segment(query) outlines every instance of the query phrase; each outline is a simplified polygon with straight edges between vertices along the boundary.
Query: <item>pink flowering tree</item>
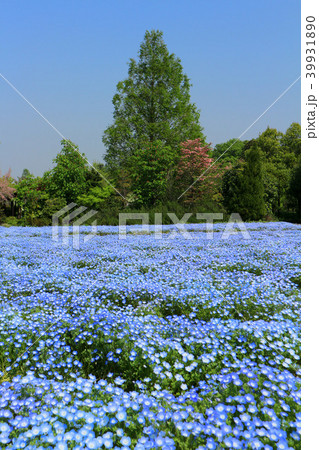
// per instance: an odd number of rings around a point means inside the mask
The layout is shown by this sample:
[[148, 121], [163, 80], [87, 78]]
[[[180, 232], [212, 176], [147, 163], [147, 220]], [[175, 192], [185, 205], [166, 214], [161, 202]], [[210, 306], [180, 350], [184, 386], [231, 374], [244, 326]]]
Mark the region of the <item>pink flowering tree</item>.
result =
[[187, 190], [182, 197], [185, 203], [196, 203], [209, 200], [219, 203], [222, 199], [221, 190], [221, 182], [223, 173], [229, 168], [222, 168], [220, 164], [214, 163], [214, 159], [209, 156], [211, 149], [210, 145], [203, 145], [199, 139], [185, 141], [181, 143], [181, 152], [176, 174], [176, 180], [178, 188], [182, 193]]
[[11, 170], [9, 170], [5, 175], [1, 176], [1, 171], [0, 174], [0, 203], [4, 204], [11, 200], [13, 197], [15, 192], [15, 188], [12, 187], [11, 176]]

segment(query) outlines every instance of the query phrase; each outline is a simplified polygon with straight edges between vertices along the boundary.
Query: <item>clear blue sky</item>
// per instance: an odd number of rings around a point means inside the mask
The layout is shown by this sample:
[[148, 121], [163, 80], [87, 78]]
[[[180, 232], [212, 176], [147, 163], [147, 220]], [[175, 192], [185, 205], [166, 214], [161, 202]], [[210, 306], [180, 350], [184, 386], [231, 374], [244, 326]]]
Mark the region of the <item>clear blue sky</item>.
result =
[[[229, 1], [209, 0], [127, 0], [28, 1], [2, 0], [0, 20], [1, 59], [0, 72], [64, 135], [77, 144], [91, 162], [102, 160], [104, 149], [101, 139], [104, 130], [112, 121], [112, 99], [118, 82], [127, 76], [128, 62], [131, 57], [135, 58], [147, 29], [158, 29], [164, 31], [164, 39], [170, 51], [180, 57], [185, 72], [192, 81], [191, 97], [201, 111], [201, 123], [210, 142], [214, 145], [239, 136], [300, 74], [300, 2], [295, 0], [235, 0]], [[60, 136], [44, 122], [0, 77], [0, 168], [3, 172], [11, 167], [13, 176], [20, 176], [25, 167], [38, 176], [52, 167], [52, 160], [60, 149]], [[285, 131], [292, 122], [300, 122], [300, 80], [242, 139], [255, 137], [268, 126]]]

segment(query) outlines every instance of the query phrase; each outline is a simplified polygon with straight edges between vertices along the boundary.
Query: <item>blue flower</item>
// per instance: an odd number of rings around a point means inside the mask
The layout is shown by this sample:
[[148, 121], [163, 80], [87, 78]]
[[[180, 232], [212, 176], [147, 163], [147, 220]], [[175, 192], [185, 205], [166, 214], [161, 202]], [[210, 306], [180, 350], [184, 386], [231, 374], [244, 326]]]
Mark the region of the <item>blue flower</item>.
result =
[[121, 440], [122, 441], [120, 441], [123, 446], [128, 446], [131, 444], [131, 440], [130, 437], [126, 436], [123, 436]]
[[116, 416], [116, 417], [118, 420], [119, 421], [125, 421], [127, 417], [127, 415], [125, 409], [121, 408], [118, 412]]

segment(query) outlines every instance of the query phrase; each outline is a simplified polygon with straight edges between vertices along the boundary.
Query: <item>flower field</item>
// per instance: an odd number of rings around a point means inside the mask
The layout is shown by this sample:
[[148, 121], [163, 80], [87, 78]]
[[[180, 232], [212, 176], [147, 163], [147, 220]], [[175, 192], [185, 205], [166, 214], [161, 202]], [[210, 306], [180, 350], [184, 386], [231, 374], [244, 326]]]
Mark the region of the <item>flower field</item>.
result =
[[[96, 236], [76, 249], [64, 246], [52, 240], [51, 228], [0, 228], [0, 316], [0, 448], [25, 449], [98, 449], [111, 448], [134, 449], [300, 449], [300, 226], [286, 223], [248, 223], [247, 228], [252, 239], [244, 239], [240, 231], [223, 239], [224, 224], [214, 225], [214, 239], [208, 239], [204, 224], [186, 225], [193, 239], [187, 239], [178, 233], [172, 240], [169, 226], [164, 227], [162, 239], [155, 239], [152, 233], [141, 233], [136, 226], [130, 226], [126, 239], [119, 239], [116, 227], [98, 226]], [[82, 227], [82, 240], [90, 228]]]

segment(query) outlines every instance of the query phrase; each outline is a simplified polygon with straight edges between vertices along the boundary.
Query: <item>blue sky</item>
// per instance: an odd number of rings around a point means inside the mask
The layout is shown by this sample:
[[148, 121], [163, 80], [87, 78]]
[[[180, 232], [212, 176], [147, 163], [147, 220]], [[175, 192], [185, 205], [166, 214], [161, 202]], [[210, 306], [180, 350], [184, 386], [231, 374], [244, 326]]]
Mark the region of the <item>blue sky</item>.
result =
[[[300, 2], [295, 0], [222, 1], [218, 0], [124, 0], [30, 1], [1, 0], [0, 37], [2, 44], [0, 72], [65, 136], [75, 142], [91, 162], [103, 160], [104, 148], [101, 139], [104, 130], [112, 121], [112, 98], [116, 91], [117, 82], [127, 77], [128, 59], [136, 57], [146, 29], [161, 29], [169, 51], [180, 57], [185, 72], [192, 81], [191, 98], [201, 111], [201, 122], [208, 140], [214, 145], [239, 136], [300, 74]], [[52, 160], [60, 149], [60, 136], [46, 123], [0, 78], [0, 171], [11, 168], [13, 176], [20, 176], [25, 167], [38, 176], [52, 167]], [[247, 132], [243, 139], [255, 137], [269, 125], [284, 132], [292, 122], [300, 122], [300, 80], [264, 117]]]

